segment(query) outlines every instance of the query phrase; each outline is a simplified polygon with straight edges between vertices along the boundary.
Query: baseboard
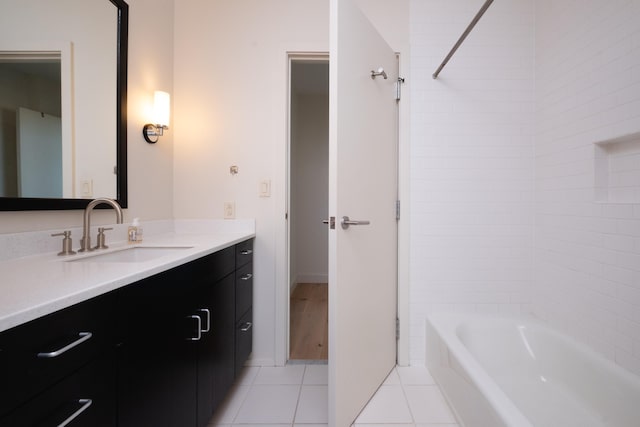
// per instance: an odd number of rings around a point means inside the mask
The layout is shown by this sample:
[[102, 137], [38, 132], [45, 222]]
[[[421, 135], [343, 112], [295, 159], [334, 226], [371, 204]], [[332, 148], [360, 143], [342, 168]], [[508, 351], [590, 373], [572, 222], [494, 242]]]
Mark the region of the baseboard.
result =
[[299, 274], [296, 279], [296, 283], [328, 283], [328, 274]]
[[253, 367], [263, 367], [261, 366], [270, 367], [277, 366], [274, 359], [266, 358], [259, 358], [253, 359], [255, 358], [250, 358], [245, 362], [244, 366]]

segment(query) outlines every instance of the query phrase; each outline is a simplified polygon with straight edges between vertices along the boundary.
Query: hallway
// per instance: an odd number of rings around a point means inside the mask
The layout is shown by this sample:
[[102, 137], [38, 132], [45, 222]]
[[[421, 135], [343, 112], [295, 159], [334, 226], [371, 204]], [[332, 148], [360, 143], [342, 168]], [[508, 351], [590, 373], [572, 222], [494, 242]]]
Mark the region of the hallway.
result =
[[328, 285], [324, 283], [299, 283], [292, 293], [290, 299], [290, 360], [328, 360]]

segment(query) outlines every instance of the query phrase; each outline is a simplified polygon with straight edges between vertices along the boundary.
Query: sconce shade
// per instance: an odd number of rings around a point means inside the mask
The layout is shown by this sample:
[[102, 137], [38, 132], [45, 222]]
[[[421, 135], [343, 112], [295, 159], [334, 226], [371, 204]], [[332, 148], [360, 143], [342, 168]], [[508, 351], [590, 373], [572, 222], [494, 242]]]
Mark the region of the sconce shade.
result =
[[165, 128], [165, 129], [169, 127], [170, 121], [170, 97], [169, 93], [161, 91], [155, 91], [154, 96], [154, 106], [153, 117], [155, 125], [160, 125]]
[[158, 141], [159, 137], [163, 135], [163, 131], [169, 128], [170, 120], [170, 97], [169, 93], [161, 91], [155, 91], [154, 95], [153, 116], [153, 123], [144, 125], [143, 132], [144, 139], [149, 143], [155, 143]]

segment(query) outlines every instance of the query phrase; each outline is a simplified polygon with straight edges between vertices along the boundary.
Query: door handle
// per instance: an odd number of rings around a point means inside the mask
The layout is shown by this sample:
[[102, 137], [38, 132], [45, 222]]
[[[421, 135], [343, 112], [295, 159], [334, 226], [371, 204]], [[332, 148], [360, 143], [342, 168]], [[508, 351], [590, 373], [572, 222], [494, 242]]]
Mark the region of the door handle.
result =
[[90, 399], [78, 399], [77, 402], [78, 404], [82, 405], [81, 407], [72, 414], [65, 420], [60, 424], [56, 427], [64, 427], [71, 423], [71, 422], [89, 408], [92, 404], [92, 400]]
[[206, 314], [206, 325], [205, 329], [202, 329], [201, 332], [206, 333], [210, 331], [210, 329], [211, 313], [209, 309], [204, 308], [202, 309], [198, 309], [197, 312], [201, 312]]
[[92, 332], [81, 332], [78, 334], [79, 338], [67, 345], [57, 350], [50, 352], [39, 352], [37, 355], [38, 358], [53, 358], [57, 357], [61, 355], [67, 351], [88, 340], [92, 337]]
[[202, 336], [202, 320], [200, 316], [196, 315], [190, 315], [185, 317], [188, 319], [192, 319], [196, 320], [197, 327], [196, 328], [196, 336], [194, 337], [189, 337], [185, 339], [188, 341], [197, 341], [201, 340]]
[[371, 221], [365, 220], [352, 220], [347, 216], [343, 216], [341, 220], [341, 227], [346, 230], [347, 229], [352, 225], [369, 225]]

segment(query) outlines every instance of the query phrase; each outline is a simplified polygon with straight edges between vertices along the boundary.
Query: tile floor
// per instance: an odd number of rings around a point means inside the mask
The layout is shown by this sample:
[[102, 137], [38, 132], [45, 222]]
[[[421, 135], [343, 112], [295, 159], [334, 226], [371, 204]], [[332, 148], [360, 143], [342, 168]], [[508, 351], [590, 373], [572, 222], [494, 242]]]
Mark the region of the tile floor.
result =
[[[294, 365], [282, 367], [247, 367], [208, 427], [235, 426], [256, 427], [260, 426], [279, 427], [327, 427], [327, 365]], [[354, 427], [457, 427], [456, 421], [441, 392], [426, 368], [418, 367], [396, 367], [365, 408], [355, 422]]]

